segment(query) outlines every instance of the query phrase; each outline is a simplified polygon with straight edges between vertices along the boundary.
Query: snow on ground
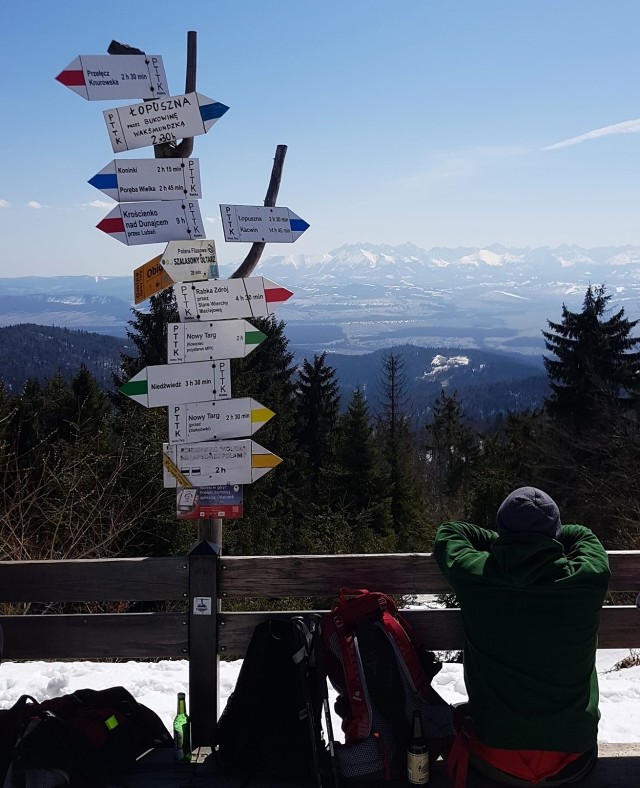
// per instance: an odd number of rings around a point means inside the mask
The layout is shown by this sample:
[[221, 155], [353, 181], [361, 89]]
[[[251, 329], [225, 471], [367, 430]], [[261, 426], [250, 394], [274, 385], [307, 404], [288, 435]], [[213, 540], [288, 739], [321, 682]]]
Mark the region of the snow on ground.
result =
[[[64, 662], [5, 662], [0, 665], [0, 708], [11, 706], [22, 694], [30, 694], [38, 701], [84, 688], [100, 689], [118, 685], [124, 685], [137, 700], [155, 710], [169, 728], [175, 714], [176, 693], [180, 691], [188, 691], [188, 664], [186, 660], [167, 660], [154, 663], [132, 661], [121, 663]], [[597, 657], [597, 666], [599, 675], [601, 720], [599, 734], [599, 741], [622, 743], [640, 741], [640, 666], [611, 671], [615, 664], [629, 655], [629, 650], [600, 650]], [[456, 703], [467, 700], [461, 664], [446, 663], [434, 680], [434, 687], [446, 701]], [[220, 662], [220, 693], [222, 707], [233, 689], [242, 661]], [[334, 732], [339, 739], [340, 730], [339, 719], [334, 716]]]

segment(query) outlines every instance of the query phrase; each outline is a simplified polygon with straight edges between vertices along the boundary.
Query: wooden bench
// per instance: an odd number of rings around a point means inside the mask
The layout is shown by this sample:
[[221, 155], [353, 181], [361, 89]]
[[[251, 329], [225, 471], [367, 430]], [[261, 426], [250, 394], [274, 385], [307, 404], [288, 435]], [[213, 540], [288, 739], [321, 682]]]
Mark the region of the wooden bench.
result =
[[[194, 748], [206, 750], [211, 744], [219, 707], [219, 658], [242, 658], [255, 624], [269, 617], [288, 616], [307, 609], [296, 601], [303, 598], [332, 599], [340, 587], [368, 588], [399, 596], [445, 593], [451, 591], [429, 554], [219, 557], [216, 546], [203, 540], [187, 557], [118, 559], [70, 561], [0, 562], [0, 602], [25, 613], [25, 605], [38, 606], [67, 602], [117, 603], [123, 601], [138, 603], [161, 602], [172, 608], [162, 612], [121, 612], [0, 616], [5, 635], [5, 659], [35, 660], [126, 658], [130, 659], [177, 658], [189, 659], [189, 696]], [[456, 609], [408, 610], [405, 614], [428, 648], [443, 651], [461, 649], [464, 643], [460, 614]], [[611, 604], [603, 608], [600, 629], [600, 648], [640, 648], [640, 619], [634, 605]], [[640, 584], [640, 551], [609, 552], [612, 573], [611, 592], [638, 592]], [[245, 599], [293, 599], [291, 609], [285, 612], [237, 610]], [[635, 782], [592, 783], [596, 785], [640, 785], [636, 757], [615, 759], [619, 777], [628, 760]], [[609, 753], [623, 751], [616, 745], [604, 747]], [[194, 780], [203, 770], [201, 763], [193, 769]], [[636, 756], [635, 745], [621, 747]]]

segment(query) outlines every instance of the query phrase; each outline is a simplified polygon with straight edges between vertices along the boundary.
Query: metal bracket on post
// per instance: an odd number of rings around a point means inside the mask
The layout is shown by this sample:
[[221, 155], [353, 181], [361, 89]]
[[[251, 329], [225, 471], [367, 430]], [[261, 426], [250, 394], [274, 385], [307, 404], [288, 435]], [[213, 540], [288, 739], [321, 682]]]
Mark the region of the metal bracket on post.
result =
[[202, 541], [189, 554], [188, 642], [189, 646], [189, 704], [191, 723], [192, 747], [212, 747], [218, 715], [219, 685], [219, 669], [217, 616], [218, 606], [218, 571], [220, 547], [210, 542]]

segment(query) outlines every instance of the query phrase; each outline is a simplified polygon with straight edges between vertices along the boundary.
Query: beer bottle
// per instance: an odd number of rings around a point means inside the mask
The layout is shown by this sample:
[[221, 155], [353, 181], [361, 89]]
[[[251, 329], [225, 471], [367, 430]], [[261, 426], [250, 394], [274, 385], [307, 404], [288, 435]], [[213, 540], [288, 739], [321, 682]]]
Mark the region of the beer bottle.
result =
[[407, 778], [409, 783], [413, 785], [423, 785], [429, 782], [429, 762], [428, 745], [423, 733], [422, 720], [420, 709], [414, 711], [412, 734], [407, 750]]
[[177, 712], [173, 723], [175, 759], [178, 761], [190, 761], [192, 756], [191, 747], [190, 720], [186, 711], [186, 704], [185, 693], [179, 692], [177, 696]]

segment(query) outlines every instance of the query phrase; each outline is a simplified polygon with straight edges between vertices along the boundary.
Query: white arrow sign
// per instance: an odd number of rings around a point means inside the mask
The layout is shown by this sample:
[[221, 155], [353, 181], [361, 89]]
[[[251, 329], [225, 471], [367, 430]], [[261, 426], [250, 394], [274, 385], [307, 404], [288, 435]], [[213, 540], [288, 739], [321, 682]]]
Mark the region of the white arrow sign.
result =
[[167, 359], [169, 364], [196, 361], [213, 360], [219, 358], [242, 358], [246, 356], [268, 337], [264, 333], [256, 329], [244, 319], [238, 320], [225, 320], [203, 323], [168, 323], [167, 328]]
[[163, 444], [164, 487], [197, 487], [222, 484], [246, 484], [254, 482], [280, 463], [281, 459], [250, 439], [242, 439], [233, 441], [218, 441], [180, 445]]
[[118, 204], [96, 227], [116, 239], [129, 246], [177, 240], [190, 240], [204, 237], [203, 225], [198, 201], [180, 200], [162, 201]]
[[147, 407], [156, 407], [231, 398], [230, 360], [223, 360], [195, 362], [171, 365], [152, 365], [145, 368], [120, 387], [119, 392]]
[[[291, 291], [263, 277], [250, 277], [246, 278], [195, 282], [189, 284], [174, 285], [174, 291], [181, 320], [185, 322], [218, 319], [265, 317], [273, 313], [275, 307], [294, 295]], [[171, 277], [176, 281], [172, 272]]]
[[245, 437], [251, 436], [276, 414], [252, 398], [241, 398], [217, 401], [175, 405], [169, 408], [169, 444], [177, 444]]
[[83, 55], [75, 58], [55, 79], [88, 100], [126, 99], [142, 99], [150, 96], [156, 98], [168, 95], [167, 82], [162, 57], [154, 55], [136, 54], [132, 55], [107, 55], [89, 56]]
[[202, 240], [198, 241], [184, 242], [173, 241], [169, 242], [161, 259], [161, 264], [174, 282], [180, 282], [197, 280], [216, 279], [218, 275], [218, 268], [215, 244], [213, 240]]
[[230, 107], [196, 92], [112, 109], [103, 112], [113, 151], [118, 152], [169, 142], [206, 133]]
[[160, 159], [129, 159], [113, 160], [87, 182], [108, 196], [120, 202], [128, 202], [148, 200], [157, 200], [196, 199], [202, 196], [201, 189], [199, 160], [183, 158], [164, 158]]
[[293, 243], [309, 227], [308, 223], [285, 207], [249, 206], [227, 205], [221, 204], [220, 207], [224, 234], [226, 242], [266, 242]]

